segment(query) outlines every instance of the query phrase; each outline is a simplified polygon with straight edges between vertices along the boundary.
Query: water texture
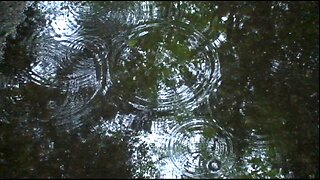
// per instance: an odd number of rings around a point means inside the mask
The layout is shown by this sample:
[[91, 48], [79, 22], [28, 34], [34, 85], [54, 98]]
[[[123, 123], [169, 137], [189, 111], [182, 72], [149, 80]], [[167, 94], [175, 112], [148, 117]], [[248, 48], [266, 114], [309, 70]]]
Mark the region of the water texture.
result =
[[319, 178], [319, 2], [187, 2], [183, 1], [167, 2], [141, 1], [137, 2], [38, 1], [28, 3], [23, 13], [26, 18], [16, 26], [16, 35], [5, 37], [6, 44], [0, 66], [0, 178], [193, 178], [206, 179], [219, 178]]

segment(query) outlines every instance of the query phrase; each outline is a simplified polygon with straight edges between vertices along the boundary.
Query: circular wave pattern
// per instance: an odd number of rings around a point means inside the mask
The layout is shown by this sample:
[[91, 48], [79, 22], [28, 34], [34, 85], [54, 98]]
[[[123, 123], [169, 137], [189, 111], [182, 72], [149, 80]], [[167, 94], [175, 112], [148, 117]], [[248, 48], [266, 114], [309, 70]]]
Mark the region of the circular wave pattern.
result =
[[111, 75], [111, 80], [114, 86], [116, 92], [120, 99], [127, 101], [137, 109], [150, 109], [160, 111], [172, 110], [183, 106], [192, 109], [196, 107], [211, 93], [215, 91], [219, 84], [220, 76], [220, 67], [216, 48], [212, 43], [208, 42], [204, 36], [190, 25], [184, 23], [172, 21], [173, 22], [152, 22], [139, 25], [113, 39], [113, 46], [116, 49], [112, 56], [112, 61], [110, 65]]
[[191, 178], [200, 178], [219, 177], [224, 175], [230, 171], [234, 164], [235, 158], [234, 160], [233, 145], [231, 139], [231, 135], [219, 126], [212, 124], [210, 124], [201, 119], [194, 119], [182, 125], [176, 125], [173, 129], [167, 144], [167, 148], [169, 152], [169, 157], [178, 170], [179, 169], [184, 176]]
[[83, 1], [83, 5], [80, 4], [80, 2], [69, 2], [55, 1], [51, 2], [47, 1], [45, 2], [41, 2], [37, 3], [37, 7], [43, 14], [47, 23], [46, 26], [47, 27], [43, 33], [48, 33], [51, 37], [55, 37], [55, 39], [60, 40], [65, 40], [70, 37], [77, 36], [85, 30], [81, 24], [88, 16], [86, 15], [90, 12], [90, 8]]
[[93, 100], [98, 93], [103, 91], [106, 87], [107, 79], [109, 75], [106, 58], [108, 54], [108, 49], [101, 39], [93, 36], [85, 36], [63, 41], [57, 41], [53, 38], [42, 39], [38, 42], [34, 43], [38, 45], [33, 48], [32, 55], [36, 59], [31, 64], [30, 70], [28, 75], [33, 83], [49, 88], [53, 88], [59, 91], [59, 97], [56, 98], [48, 103], [48, 107], [54, 111], [55, 116], [58, 120], [58, 124], [77, 123], [82, 123], [80, 122], [74, 122], [80, 111], [84, 112], [84, 108]]

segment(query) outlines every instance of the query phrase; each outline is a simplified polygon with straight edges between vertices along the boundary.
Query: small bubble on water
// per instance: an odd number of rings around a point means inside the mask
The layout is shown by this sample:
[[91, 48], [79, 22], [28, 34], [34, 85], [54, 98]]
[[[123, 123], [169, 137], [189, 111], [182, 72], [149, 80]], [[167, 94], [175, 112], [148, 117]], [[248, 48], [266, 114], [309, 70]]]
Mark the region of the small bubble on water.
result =
[[221, 162], [218, 160], [213, 160], [209, 162], [208, 165], [208, 169], [212, 171], [216, 171], [220, 169], [221, 167]]

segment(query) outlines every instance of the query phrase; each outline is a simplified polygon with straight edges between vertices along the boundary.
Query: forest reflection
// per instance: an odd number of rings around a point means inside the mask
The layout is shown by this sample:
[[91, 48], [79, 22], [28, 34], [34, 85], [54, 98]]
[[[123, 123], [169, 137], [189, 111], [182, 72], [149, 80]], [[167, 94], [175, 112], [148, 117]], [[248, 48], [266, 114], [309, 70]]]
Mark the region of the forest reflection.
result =
[[4, 58], [0, 65], [0, 177], [5, 178], [238, 178], [319, 178], [319, 2], [285, 2], [281, 1], [259, 2], [198, 2], [194, 1], [162, 2], [151, 1], [147, 2], [49, 2], [34, 2], [25, 13], [27, 17], [24, 23], [19, 24], [17, 37], [8, 38]]

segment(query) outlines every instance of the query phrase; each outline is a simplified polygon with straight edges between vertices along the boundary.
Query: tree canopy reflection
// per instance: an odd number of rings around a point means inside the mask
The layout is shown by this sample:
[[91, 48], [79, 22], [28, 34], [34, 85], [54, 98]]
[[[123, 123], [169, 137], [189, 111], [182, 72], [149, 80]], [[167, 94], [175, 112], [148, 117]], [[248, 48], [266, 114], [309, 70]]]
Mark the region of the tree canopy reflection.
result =
[[[209, 43], [222, 37], [218, 49], [221, 71], [221, 85], [210, 95], [209, 99], [191, 112], [184, 108], [171, 113], [177, 123], [183, 123], [186, 116], [205, 116], [214, 119], [233, 135], [234, 152], [236, 156], [234, 170], [219, 177], [237, 178], [319, 178], [319, 42], [319, 2], [274, 2], [91, 2], [75, 3], [75, 7], [83, 8], [84, 13], [80, 17], [76, 31], [81, 37], [86, 29], [91, 29], [90, 33], [99, 34], [108, 45], [116, 35], [136, 25], [156, 20], [168, 21], [172, 20], [190, 24], [203, 34]], [[21, 75], [30, 65], [26, 38], [40, 29], [58, 31], [49, 31], [59, 39], [58, 32], [68, 38], [68, 25], [52, 21], [50, 28], [47, 26], [51, 20], [34, 7], [25, 13], [29, 15], [24, 24], [20, 24], [17, 38], [9, 38], [4, 60], [0, 65], [1, 84], [0, 91], [0, 145], [0, 178], [77, 178], [81, 177], [96, 178], [126, 178], [137, 177], [148, 178], [167, 177], [180, 178], [181, 174], [163, 169], [153, 158], [158, 152], [153, 151], [155, 144], [149, 144], [142, 139], [155, 133], [153, 127], [157, 122], [153, 120], [162, 115], [149, 112], [142, 112], [133, 108], [115, 97], [104, 97], [110, 93], [99, 94], [96, 106], [83, 118], [91, 120], [86, 124], [70, 131], [66, 131], [56, 126], [50, 119], [52, 113], [47, 104], [53, 99], [64, 98], [54, 90], [26, 82], [26, 78]], [[177, 43], [185, 40], [177, 36], [170, 36], [169, 31], [148, 34], [148, 38], [136, 39], [127, 42], [127, 46], [136, 48], [141, 51], [151, 51], [148, 56], [140, 56], [140, 68], [135, 68], [136, 64], [128, 62], [131, 73], [146, 74], [149, 80], [137, 78], [145, 93], [156, 93], [157, 86], [153, 86], [157, 79], [170, 86], [176, 86], [176, 82], [160, 78], [176, 74], [173, 69], [179, 66], [185, 59], [195, 55], [188, 47]], [[165, 62], [156, 62], [156, 49], [175, 52], [177, 57], [170, 65], [175, 67], [167, 68]], [[195, 76], [187, 70], [182, 68], [180, 73], [192, 80]], [[128, 92], [134, 92], [136, 84], [133, 84], [133, 89], [124, 86]], [[212, 136], [212, 131], [207, 129], [204, 133], [208, 137]], [[76, 19], [69, 13], [71, 26]], [[170, 121], [158, 126], [169, 126]], [[70, 6], [62, 3], [61, 8]], [[157, 68], [151, 68], [155, 63]]]

